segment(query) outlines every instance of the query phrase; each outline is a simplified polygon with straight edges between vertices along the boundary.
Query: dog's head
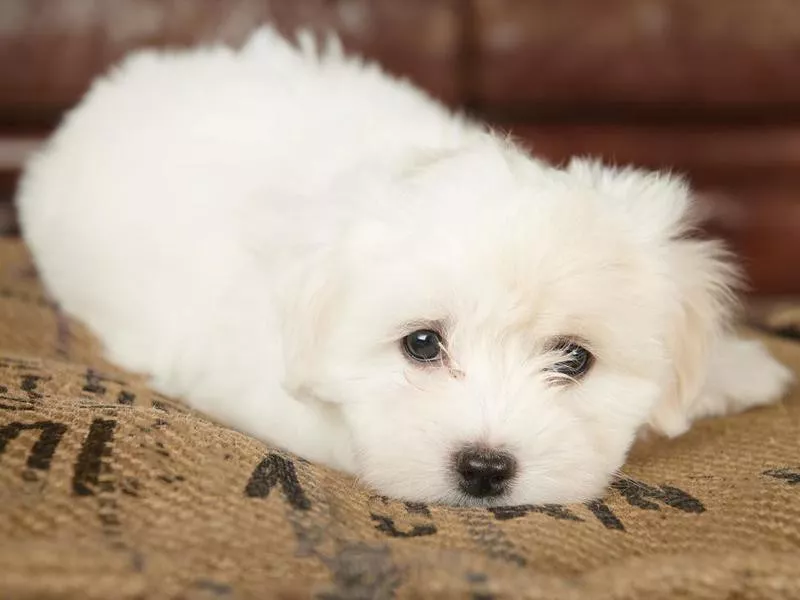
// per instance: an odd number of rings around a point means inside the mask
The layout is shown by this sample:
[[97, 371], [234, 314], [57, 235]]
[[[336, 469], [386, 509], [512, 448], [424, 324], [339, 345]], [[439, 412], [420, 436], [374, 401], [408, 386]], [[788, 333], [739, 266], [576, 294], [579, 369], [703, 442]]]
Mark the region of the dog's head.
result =
[[688, 191], [679, 179], [631, 170], [614, 170], [581, 160], [559, 170], [536, 162], [508, 144], [495, 140], [478, 148], [424, 158], [390, 179], [375, 175], [335, 193], [362, 196], [355, 218], [339, 239], [321, 245], [298, 281], [287, 321], [288, 386], [299, 399], [337, 404], [351, 432], [360, 477], [383, 493], [404, 499], [461, 504], [507, 504], [576, 501], [598, 495], [621, 465], [636, 434], [647, 425], [671, 434], [686, 428], [685, 408], [702, 385], [706, 347], [727, 320], [730, 272], [715, 245], [687, 238]]

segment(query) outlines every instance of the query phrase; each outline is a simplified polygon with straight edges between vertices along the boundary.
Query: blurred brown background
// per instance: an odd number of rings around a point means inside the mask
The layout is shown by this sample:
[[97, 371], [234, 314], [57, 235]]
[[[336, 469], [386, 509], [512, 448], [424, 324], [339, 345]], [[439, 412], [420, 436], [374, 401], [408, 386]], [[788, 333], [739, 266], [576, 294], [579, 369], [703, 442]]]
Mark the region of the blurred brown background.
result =
[[709, 229], [726, 237], [743, 257], [756, 293], [763, 294], [800, 294], [800, 133], [800, 0], [0, 0], [0, 234], [14, 231], [11, 201], [20, 163], [86, 89], [91, 78], [130, 49], [143, 46], [184, 45], [200, 41], [241, 41], [254, 26], [268, 21], [289, 32], [299, 25], [337, 29], [348, 46], [379, 60], [391, 71], [411, 78], [449, 104], [463, 107], [516, 134], [539, 154], [558, 162], [574, 154], [596, 154], [614, 162], [669, 168], [688, 174], [711, 218]]

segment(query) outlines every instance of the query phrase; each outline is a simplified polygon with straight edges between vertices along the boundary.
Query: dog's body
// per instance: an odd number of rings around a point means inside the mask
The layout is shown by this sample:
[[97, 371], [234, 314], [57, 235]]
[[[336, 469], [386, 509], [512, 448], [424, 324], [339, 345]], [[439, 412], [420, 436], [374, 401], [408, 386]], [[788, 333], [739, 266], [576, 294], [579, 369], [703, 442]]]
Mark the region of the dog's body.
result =
[[112, 361], [151, 375], [156, 386], [226, 423], [315, 460], [358, 474], [383, 492], [407, 499], [459, 503], [515, 503], [581, 500], [601, 493], [637, 434], [647, 428], [678, 435], [697, 417], [720, 414], [778, 399], [790, 375], [756, 343], [738, 340], [729, 333], [731, 270], [716, 244], [687, 239], [689, 195], [683, 184], [671, 178], [577, 162], [562, 171], [536, 161], [506, 141], [449, 112], [417, 90], [332, 49], [320, 56], [313, 48], [296, 49], [269, 30], [261, 30], [240, 52], [218, 47], [179, 54], [139, 53], [98, 83], [29, 166], [18, 197], [23, 231], [47, 287], [65, 311], [83, 320], [102, 340]]

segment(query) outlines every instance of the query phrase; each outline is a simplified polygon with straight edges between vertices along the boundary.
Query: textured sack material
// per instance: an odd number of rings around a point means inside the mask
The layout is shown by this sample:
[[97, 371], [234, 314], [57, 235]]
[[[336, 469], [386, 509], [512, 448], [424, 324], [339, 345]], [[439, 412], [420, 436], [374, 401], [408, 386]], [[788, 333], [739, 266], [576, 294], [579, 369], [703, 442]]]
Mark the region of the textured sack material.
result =
[[[800, 598], [800, 392], [775, 406], [724, 419], [703, 422], [678, 440], [656, 440], [637, 448], [605, 499], [585, 505], [522, 506], [493, 509], [458, 509], [395, 502], [368, 492], [347, 476], [314, 465], [213, 423], [171, 399], [150, 391], [142, 378], [120, 371], [101, 359], [96, 342], [77, 325], [58, 319], [31, 271], [29, 258], [18, 241], [0, 241], [0, 598], [148, 599], [293, 598], [346, 599], [434, 598], [751, 599]], [[761, 335], [780, 358], [800, 372], [799, 309], [791, 304], [759, 315]]]

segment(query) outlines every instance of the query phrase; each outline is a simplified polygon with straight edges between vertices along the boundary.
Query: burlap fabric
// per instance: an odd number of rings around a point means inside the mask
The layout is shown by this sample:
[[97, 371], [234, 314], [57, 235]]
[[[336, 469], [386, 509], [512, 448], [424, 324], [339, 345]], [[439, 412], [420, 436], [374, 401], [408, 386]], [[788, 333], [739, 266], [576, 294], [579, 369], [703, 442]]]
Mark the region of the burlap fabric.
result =
[[[141, 379], [116, 369], [100, 359], [95, 342], [74, 323], [62, 328], [44, 297], [20, 243], [0, 239], [0, 598], [148, 599], [251, 598], [528, 598], [545, 599], [800, 598], [800, 395], [796, 393], [780, 405], [739, 416], [702, 423], [681, 439], [638, 447], [607, 498], [587, 505], [460, 509], [399, 503], [372, 494], [346, 476], [311, 464], [218, 425], [149, 390]], [[790, 307], [762, 315], [762, 323], [780, 334], [762, 334], [781, 358], [800, 370], [799, 313]]]

